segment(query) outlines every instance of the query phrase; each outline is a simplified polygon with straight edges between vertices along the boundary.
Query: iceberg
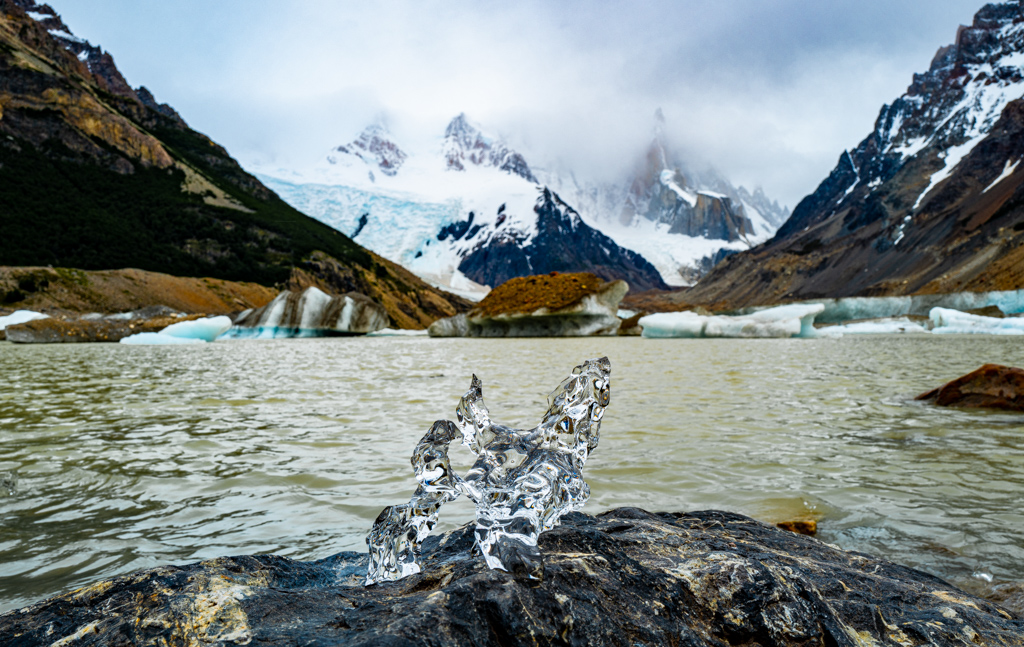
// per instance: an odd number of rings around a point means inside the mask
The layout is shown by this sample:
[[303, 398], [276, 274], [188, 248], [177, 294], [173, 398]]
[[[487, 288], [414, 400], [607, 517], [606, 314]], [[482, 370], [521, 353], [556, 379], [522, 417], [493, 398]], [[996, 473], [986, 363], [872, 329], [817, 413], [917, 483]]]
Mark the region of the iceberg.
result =
[[1003, 335], [1024, 335], [1024, 317], [998, 318], [975, 315], [950, 309], [937, 307], [930, 310], [929, 317], [933, 325], [932, 334], [980, 334]]
[[[465, 494], [476, 503], [475, 543], [489, 568], [509, 571], [530, 579], [542, 579], [543, 566], [538, 544], [539, 534], [556, 526], [562, 516], [583, 507], [591, 494], [582, 472], [586, 460], [598, 445], [601, 420], [610, 400], [610, 364], [607, 357], [585, 361], [571, 372], [548, 397], [548, 408], [537, 428], [520, 430], [493, 423], [482, 397], [482, 384], [475, 375], [456, 409], [456, 422], [437, 420], [415, 447], [411, 461], [419, 485], [408, 503], [386, 507], [376, 519], [367, 538], [370, 560], [365, 584], [395, 580], [421, 571], [416, 561], [422, 543], [436, 524], [440, 506]], [[453, 470], [448, 457], [448, 445], [461, 433], [462, 442], [479, 458], [463, 477]]]
[[0, 316], [0, 331], [5, 330], [7, 327], [39, 319], [49, 318], [48, 315], [28, 310], [18, 310], [7, 316]]
[[[817, 323], [839, 323], [853, 320], [886, 318], [910, 315], [929, 316], [930, 311], [936, 307], [963, 311], [995, 306], [1006, 314], [1024, 313], [1024, 290], [974, 292], [878, 297], [847, 297], [832, 299], [814, 299], [793, 305], [805, 305], [820, 304], [825, 306], [824, 311], [815, 318]], [[748, 315], [764, 309], [757, 307], [740, 309], [733, 315]]]
[[428, 336], [427, 330], [411, 330], [386, 328], [384, 329], [372, 332], [366, 334], [367, 337], [385, 337], [398, 336], [405, 337]]
[[147, 332], [139, 333], [122, 338], [118, 343], [130, 345], [162, 345], [191, 344], [212, 342], [231, 328], [232, 323], [230, 318], [226, 316], [217, 316], [171, 324], [158, 332]]
[[208, 318], [186, 321], [172, 324], [157, 333], [177, 338], [195, 339], [207, 342], [212, 342], [231, 328], [232, 322], [228, 316], [218, 316]]
[[300, 293], [288, 291], [282, 292], [270, 303], [263, 307], [245, 311], [238, 316], [233, 327], [225, 336], [229, 338], [253, 338], [264, 339], [366, 334], [387, 328], [389, 317], [384, 307], [363, 294], [351, 292], [341, 296], [331, 296], [313, 286]]
[[922, 324], [903, 317], [897, 318], [886, 318], [870, 321], [862, 321], [828, 327], [816, 330], [817, 335], [822, 337], [847, 335], [884, 334], [929, 333], [929, 329]]
[[825, 310], [825, 306], [821, 304], [790, 304], [761, 310], [743, 315], [701, 315], [694, 312], [659, 313], [646, 316], [638, 321], [643, 330], [642, 336], [648, 338], [774, 338], [813, 337], [817, 336], [814, 326], [815, 317]]
[[181, 337], [163, 334], [163, 332], [144, 332], [125, 337], [118, 341], [120, 344], [133, 345], [183, 345], [206, 344], [206, 340], [195, 338]]

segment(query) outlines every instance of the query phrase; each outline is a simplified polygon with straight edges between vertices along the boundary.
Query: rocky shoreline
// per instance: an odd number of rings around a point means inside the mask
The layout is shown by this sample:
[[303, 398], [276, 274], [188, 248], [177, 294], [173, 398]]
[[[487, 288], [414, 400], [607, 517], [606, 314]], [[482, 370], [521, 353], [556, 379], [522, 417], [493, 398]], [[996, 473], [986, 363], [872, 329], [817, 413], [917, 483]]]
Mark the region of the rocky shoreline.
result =
[[0, 616], [0, 644], [28, 647], [59, 644], [435, 645], [673, 645], [720, 647], [728, 645], [945, 646], [976, 644], [1007, 647], [1024, 645], [1024, 619], [1010, 610], [965, 592], [936, 577], [863, 554], [851, 552], [735, 514], [717, 511], [654, 514], [634, 508], [621, 508], [595, 516], [573, 513], [563, 518], [563, 524], [539, 537], [544, 560], [542, 581], [520, 580], [505, 572], [488, 569], [474, 549], [470, 525], [426, 540], [422, 556], [422, 572], [392, 583], [364, 586], [366, 554], [345, 552], [311, 563], [270, 555], [221, 558], [187, 566], [169, 566], [120, 576]]

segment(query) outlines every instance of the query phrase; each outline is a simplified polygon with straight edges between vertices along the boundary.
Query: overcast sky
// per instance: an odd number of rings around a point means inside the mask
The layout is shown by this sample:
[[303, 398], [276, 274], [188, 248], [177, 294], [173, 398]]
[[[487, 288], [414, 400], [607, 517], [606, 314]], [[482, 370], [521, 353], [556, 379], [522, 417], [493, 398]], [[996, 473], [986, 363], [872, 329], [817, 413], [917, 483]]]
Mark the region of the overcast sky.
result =
[[925, 72], [937, 48], [953, 41], [958, 24], [968, 24], [982, 2], [975, 0], [860, 0], [490, 1], [335, 2], [300, 0], [55, 0], [51, 3], [74, 33], [109, 51], [131, 85], [146, 85], [160, 101], [172, 104], [192, 126], [222, 144], [243, 163], [305, 168], [321, 160], [330, 148], [352, 140], [368, 122], [384, 117], [403, 146], [414, 149], [441, 135], [446, 122], [460, 112], [528, 152], [528, 161], [537, 166], [560, 164], [596, 179], [611, 179], [628, 168], [651, 137], [654, 110], [663, 109], [667, 134], [694, 165], [711, 164], [737, 184], [763, 188], [791, 208], [827, 175], [844, 149], [855, 145], [870, 132], [880, 107], [904, 92], [914, 72]]

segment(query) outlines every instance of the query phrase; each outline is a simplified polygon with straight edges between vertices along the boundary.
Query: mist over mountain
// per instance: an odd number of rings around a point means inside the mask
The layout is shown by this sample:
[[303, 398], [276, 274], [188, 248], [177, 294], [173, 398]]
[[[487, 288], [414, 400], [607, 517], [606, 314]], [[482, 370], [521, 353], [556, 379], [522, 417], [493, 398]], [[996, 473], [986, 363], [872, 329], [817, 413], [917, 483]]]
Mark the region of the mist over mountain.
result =
[[[351, 143], [334, 147], [321, 165], [306, 173], [288, 169], [267, 169], [259, 176], [292, 204], [435, 283], [453, 289], [474, 291], [477, 285], [494, 285], [515, 276], [545, 271], [592, 271], [607, 279], [627, 279], [636, 291], [692, 283], [724, 256], [767, 239], [789, 213], [758, 190], [736, 188], [712, 169], [690, 172], [664, 136], [664, 117], [657, 111], [647, 151], [615, 182], [599, 182], [567, 170], [554, 170], [472, 121], [464, 112], [455, 116], [429, 147], [409, 148], [379, 122], [367, 126]], [[603, 258], [587, 259], [583, 249], [592, 250]], [[560, 218], [544, 218], [559, 209], [566, 210]]]

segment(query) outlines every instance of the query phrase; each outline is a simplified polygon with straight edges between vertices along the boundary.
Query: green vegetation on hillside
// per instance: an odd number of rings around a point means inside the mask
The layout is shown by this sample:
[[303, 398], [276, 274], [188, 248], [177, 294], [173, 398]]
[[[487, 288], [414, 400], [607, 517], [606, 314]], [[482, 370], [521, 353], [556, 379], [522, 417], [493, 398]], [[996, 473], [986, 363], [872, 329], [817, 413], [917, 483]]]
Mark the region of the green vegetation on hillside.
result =
[[[78, 155], [56, 140], [49, 140], [38, 149], [27, 141], [5, 138], [0, 144], [0, 265], [48, 265], [95, 269], [132, 267], [184, 276], [206, 276], [271, 284], [286, 280], [292, 267], [313, 250], [321, 250], [347, 264], [373, 268], [372, 257], [344, 235], [304, 215], [264, 189], [266, 199], [258, 199], [238, 186], [248, 176], [228, 157], [200, 134], [178, 128], [161, 128], [159, 135], [171, 154], [190, 163], [253, 213], [204, 204], [202, 196], [182, 192], [183, 171], [137, 167], [127, 176], [78, 159]], [[217, 179], [226, 172], [227, 181]]]

